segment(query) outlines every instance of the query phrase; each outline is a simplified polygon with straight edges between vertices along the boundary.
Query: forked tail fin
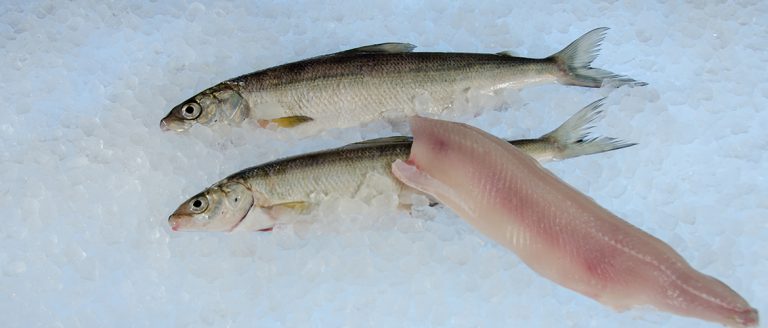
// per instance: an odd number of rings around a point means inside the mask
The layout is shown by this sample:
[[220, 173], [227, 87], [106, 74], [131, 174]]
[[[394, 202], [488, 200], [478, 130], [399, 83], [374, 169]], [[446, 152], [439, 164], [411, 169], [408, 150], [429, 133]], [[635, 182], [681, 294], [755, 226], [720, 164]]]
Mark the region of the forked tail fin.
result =
[[570, 44], [559, 52], [547, 58], [557, 64], [562, 74], [558, 78], [558, 82], [562, 84], [598, 88], [604, 85], [609, 85], [617, 87], [625, 85], [634, 86], [643, 86], [648, 84], [606, 70], [590, 67], [591, 63], [594, 61], [598, 54], [600, 45], [605, 38], [605, 34], [608, 28], [602, 27], [588, 32]]
[[558, 151], [553, 158], [559, 160], [620, 149], [636, 145], [636, 143], [629, 143], [615, 138], [607, 137], [591, 137], [588, 131], [592, 128], [589, 124], [600, 118], [604, 112], [598, 108], [603, 105], [605, 98], [602, 98], [586, 106], [553, 131], [542, 136], [540, 140], [546, 140], [552, 143]]

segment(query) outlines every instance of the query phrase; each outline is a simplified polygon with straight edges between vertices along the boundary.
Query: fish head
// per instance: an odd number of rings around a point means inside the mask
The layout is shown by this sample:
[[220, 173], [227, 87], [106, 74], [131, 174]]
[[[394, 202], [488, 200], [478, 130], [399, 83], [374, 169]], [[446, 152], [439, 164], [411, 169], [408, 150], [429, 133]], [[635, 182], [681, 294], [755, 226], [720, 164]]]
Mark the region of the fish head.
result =
[[169, 217], [169, 224], [172, 230], [177, 231], [231, 231], [235, 228], [246, 218], [254, 203], [254, 198], [249, 187], [239, 181], [224, 181], [210, 187], [181, 204]]
[[209, 125], [213, 125], [219, 123], [239, 123], [243, 121], [248, 117], [249, 111], [248, 107], [242, 96], [237, 90], [237, 84], [229, 83], [221, 83], [194, 96], [176, 106], [161, 120], [160, 127], [166, 131], [175, 131], [179, 132], [187, 130], [196, 124]]

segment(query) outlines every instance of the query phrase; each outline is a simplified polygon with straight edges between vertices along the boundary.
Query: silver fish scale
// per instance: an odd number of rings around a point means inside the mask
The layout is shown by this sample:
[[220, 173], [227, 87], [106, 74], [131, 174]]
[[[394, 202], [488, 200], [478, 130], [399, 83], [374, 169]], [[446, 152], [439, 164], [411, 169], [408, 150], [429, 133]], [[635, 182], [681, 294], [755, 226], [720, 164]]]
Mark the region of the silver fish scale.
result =
[[341, 148], [286, 158], [247, 169], [234, 174], [224, 180], [242, 180], [253, 189], [262, 193], [274, 204], [286, 202], [308, 201], [313, 193], [320, 193], [326, 195], [333, 193], [346, 197], [353, 197], [368, 174], [378, 174], [391, 177], [390, 166], [396, 159], [406, 159], [409, 153], [411, 142], [405, 142], [379, 145], [361, 146], [350, 149]]
[[[253, 189], [262, 193], [274, 204], [286, 202], [310, 201], [312, 193], [319, 193], [326, 195], [333, 193], [343, 197], [353, 197], [369, 174], [376, 174], [389, 177], [399, 186], [403, 185], [391, 175], [391, 165], [396, 159], [404, 160], [408, 158], [412, 141], [411, 137], [390, 137], [353, 144], [338, 148], [289, 157], [242, 170], [227, 177], [220, 184], [227, 181], [238, 180], [242, 181]], [[535, 158], [545, 161], [552, 158], [557, 150], [552, 142], [540, 139], [521, 139], [509, 142]]]
[[486, 92], [519, 84], [527, 85], [555, 81], [558, 67], [549, 60], [520, 58], [502, 55], [451, 53], [399, 53], [394, 54], [364, 54], [333, 56], [287, 64], [236, 78], [230, 81], [242, 86], [239, 91], [253, 109], [252, 117], [259, 118], [258, 105], [265, 103], [279, 103], [284, 110], [283, 116], [309, 116], [316, 120], [330, 119], [335, 126], [339, 126], [339, 118], [349, 124], [377, 119], [383, 113], [416, 111], [414, 100], [420, 96], [427, 96], [431, 101], [430, 107], [418, 110], [438, 113], [451, 105], [458, 93], [472, 88], [482, 92]]

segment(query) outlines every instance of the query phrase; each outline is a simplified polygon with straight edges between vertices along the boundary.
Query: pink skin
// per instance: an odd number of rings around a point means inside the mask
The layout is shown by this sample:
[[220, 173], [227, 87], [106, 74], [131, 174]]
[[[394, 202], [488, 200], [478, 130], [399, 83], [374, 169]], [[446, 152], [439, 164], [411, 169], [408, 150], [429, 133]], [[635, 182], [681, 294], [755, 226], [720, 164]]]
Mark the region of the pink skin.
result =
[[668, 245], [617, 217], [540, 166], [535, 160], [513, 146], [480, 130], [463, 124], [416, 117], [411, 119], [414, 141], [408, 162], [397, 161], [393, 165], [393, 174], [405, 184], [429, 194], [455, 211], [480, 231], [514, 252], [529, 266], [543, 276], [620, 311], [639, 305], [651, 305], [661, 310], [738, 327], [756, 326], [759, 314], [739, 295], [720, 281], [695, 270]]

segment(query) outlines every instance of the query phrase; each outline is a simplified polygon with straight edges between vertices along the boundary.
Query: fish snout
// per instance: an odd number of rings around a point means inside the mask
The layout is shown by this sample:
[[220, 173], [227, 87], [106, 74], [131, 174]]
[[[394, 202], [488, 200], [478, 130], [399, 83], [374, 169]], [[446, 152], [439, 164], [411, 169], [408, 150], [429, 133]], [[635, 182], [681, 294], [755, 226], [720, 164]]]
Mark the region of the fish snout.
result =
[[162, 131], [167, 132], [167, 131], [171, 131], [171, 129], [168, 125], [168, 124], [165, 119], [162, 119], [159, 125]]
[[165, 117], [161, 120], [159, 125], [162, 131], [170, 131], [181, 132], [186, 130], [191, 127], [194, 123], [194, 121], [182, 120], [176, 117], [171, 113]]
[[175, 215], [171, 215], [170, 217], [169, 215], [168, 222], [170, 227], [172, 231], [178, 231], [181, 229], [182, 221], [179, 217]]

